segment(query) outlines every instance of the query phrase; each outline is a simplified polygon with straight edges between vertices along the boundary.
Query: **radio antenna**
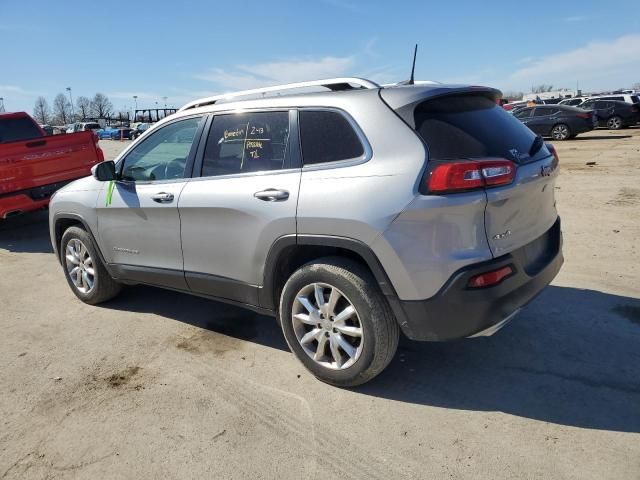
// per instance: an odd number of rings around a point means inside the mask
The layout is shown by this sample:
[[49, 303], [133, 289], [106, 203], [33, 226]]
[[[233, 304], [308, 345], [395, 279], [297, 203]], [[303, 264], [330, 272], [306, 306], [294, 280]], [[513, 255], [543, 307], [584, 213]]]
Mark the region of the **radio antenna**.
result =
[[414, 85], [415, 83], [414, 79], [415, 75], [415, 68], [417, 53], [418, 44], [415, 44], [413, 59], [412, 67], [411, 72], [410, 79], [399, 83], [401, 84], [399, 85]]

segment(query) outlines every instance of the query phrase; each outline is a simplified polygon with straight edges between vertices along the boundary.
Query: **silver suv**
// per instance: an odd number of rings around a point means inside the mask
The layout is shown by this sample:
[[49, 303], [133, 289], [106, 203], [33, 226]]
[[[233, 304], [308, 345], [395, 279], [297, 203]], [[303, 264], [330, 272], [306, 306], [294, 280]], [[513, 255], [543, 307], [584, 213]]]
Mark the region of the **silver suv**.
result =
[[75, 182], [58, 191], [50, 205], [50, 238], [72, 291], [83, 301], [93, 305], [113, 298], [125, 284], [145, 284], [190, 293], [238, 305], [278, 318], [290, 348], [307, 369], [323, 381], [340, 386], [360, 385], [380, 373], [394, 357], [401, 330], [409, 339], [437, 341], [488, 335], [498, 330], [553, 279], [562, 265], [560, 224], [553, 195], [558, 162], [554, 149], [496, 104], [501, 92], [491, 88], [440, 85], [402, 85], [382, 87], [364, 79], [344, 78], [273, 87], [194, 101], [150, 129], [113, 161], [96, 165], [92, 176]]

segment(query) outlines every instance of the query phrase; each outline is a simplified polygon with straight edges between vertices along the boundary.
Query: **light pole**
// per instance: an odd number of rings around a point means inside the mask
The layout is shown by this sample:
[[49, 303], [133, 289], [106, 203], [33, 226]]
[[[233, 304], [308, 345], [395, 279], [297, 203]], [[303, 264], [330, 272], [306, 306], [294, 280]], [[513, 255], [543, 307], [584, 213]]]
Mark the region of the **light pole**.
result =
[[[69, 93], [70, 102], [72, 113], [72, 117], [74, 117], [75, 117], [75, 115], [73, 102], [72, 95], [71, 87], [66, 87], [66, 89]], [[75, 118], [74, 118], [74, 122], [75, 120]]]
[[166, 110], [167, 105], [166, 103], [168, 98], [167, 96], [163, 96], [162, 98], [164, 102], [164, 107]]
[[0, 113], [4, 112], [5, 111], [4, 102], [4, 98], [2, 97], [0, 97]]
[[133, 95], [133, 97], [135, 104], [135, 108], [133, 118], [134, 122], [136, 121], [137, 107], [137, 100], [138, 96], [137, 95]]

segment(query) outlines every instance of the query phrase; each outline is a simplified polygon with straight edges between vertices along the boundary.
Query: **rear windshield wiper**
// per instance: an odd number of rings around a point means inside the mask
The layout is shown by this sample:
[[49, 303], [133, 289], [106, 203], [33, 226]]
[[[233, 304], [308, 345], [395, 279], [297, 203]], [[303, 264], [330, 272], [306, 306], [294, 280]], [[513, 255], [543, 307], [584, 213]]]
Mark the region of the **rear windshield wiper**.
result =
[[534, 140], [530, 148], [529, 152], [529, 156], [532, 157], [541, 149], [544, 144], [544, 140], [543, 139], [539, 134]]

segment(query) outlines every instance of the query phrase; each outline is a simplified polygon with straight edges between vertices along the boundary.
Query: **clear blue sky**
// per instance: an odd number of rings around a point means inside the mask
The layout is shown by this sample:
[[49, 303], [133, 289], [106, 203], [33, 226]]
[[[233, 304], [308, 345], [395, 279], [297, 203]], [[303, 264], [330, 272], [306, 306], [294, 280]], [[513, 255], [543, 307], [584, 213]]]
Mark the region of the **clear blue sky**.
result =
[[331, 76], [359, 75], [383, 82], [398, 81], [408, 77], [413, 43], [420, 43], [416, 78], [453, 82], [486, 84], [507, 90], [529, 90], [532, 84], [546, 83], [574, 89], [577, 81], [584, 90], [614, 89], [640, 82], [640, 0], [622, 0], [614, 3], [599, 1], [462, 1], [360, 2], [355, 0], [267, 1], [104, 1], [0, 0], [0, 94], [8, 110], [32, 110], [35, 98], [42, 94], [49, 100], [70, 85], [74, 95], [92, 96], [97, 90], [108, 95], [116, 107], [133, 106], [132, 94], [139, 95], [138, 106], [149, 106], [167, 95], [169, 104], [179, 105], [194, 97], [252, 87]]

